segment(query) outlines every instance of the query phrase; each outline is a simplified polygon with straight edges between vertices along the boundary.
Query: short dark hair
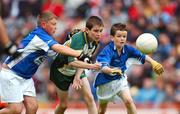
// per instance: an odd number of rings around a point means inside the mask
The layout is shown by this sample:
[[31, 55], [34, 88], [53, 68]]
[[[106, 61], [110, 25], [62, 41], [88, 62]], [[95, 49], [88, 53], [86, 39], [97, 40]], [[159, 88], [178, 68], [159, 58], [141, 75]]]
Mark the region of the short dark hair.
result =
[[46, 12], [42, 12], [42, 13], [38, 15], [37, 19], [37, 23], [39, 27], [40, 26], [42, 21], [48, 22], [50, 20], [54, 18], [57, 19], [57, 16], [51, 12], [49, 11], [44, 11]]
[[95, 25], [96, 27], [96, 25], [104, 27], [104, 25], [102, 19], [97, 16], [92, 16], [88, 18], [86, 22], [86, 27], [91, 30]]
[[121, 31], [127, 31], [126, 24], [119, 23], [115, 23], [117, 24], [112, 25], [110, 32], [110, 35], [114, 36], [116, 33], [116, 31], [120, 30]]

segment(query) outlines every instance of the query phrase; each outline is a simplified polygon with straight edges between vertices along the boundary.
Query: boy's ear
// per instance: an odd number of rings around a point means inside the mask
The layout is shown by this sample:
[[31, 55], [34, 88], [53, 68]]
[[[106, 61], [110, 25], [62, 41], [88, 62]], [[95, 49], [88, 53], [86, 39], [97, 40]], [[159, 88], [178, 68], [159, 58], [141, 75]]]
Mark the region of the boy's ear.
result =
[[114, 37], [111, 35], [110, 34], [110, 38], [113, 42], [114, 41]]
[[44, 28], [46, 27], [46, 22], [42, 21], [41, 23], [41, 27]]
[[89, 30], [86, 26], [85, 31], [87, 34]]

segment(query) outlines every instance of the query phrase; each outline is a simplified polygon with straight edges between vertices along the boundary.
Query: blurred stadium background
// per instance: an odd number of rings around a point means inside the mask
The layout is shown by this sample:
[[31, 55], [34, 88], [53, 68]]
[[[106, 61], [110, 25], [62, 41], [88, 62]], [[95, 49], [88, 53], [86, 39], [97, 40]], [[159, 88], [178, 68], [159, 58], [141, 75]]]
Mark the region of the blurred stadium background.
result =
[[[128, 39], [128, 43], [134, 45], [138, 35], [145, 32], [149, 32], [153, 34], [158, 38], [159, 46], [157, 51], [151, 55], [154, 59], [162, 63], [165, 69], [165, 71], [163, 75], [159, 77], [153, 73], [151, 67], [147, 64], [140, 66], [134, 66], [129, 69], [127, 73], [128, 75], [129, 85], [135, 102], [138, 109], [138, 114], [180, 114], [180, 0], [0, 0], [0, 11], [6, 25], [10, 38], [17, 43], [34, 27], [36, 26], [36, 17], [38, 13], [47, 10], [53, 11], [58, 17], [58, 24], [56, 33], [54, 36], [59, 43], [66, 41], [66, 36], [68, 32], [75, 28], [83, 28], [86, 18], [92, 15], [98, 15], [103, 19], [105, 26], [101, 40], [102, 47], [109, 42], [109, 30], [111, 25], [117, 22], [126, 23], [129, 30]], [[35, 83], [39, 105], [39, 109], [38, 114], [53, 114], [56, 103], [60, 102], [57, 98], [55, 87], [52, 82], [49, 81], [49, 67], [52, 61], [51, 59], [48, 59], [39, 69], [37, 73], [33, 76]], [[69, 108], [65, 114], [86, 114], [87, 112], [85, 105], [81, 96], [78, 91], [71, 89], [69, 97]], [[119, 101], [115, 104], [110, 104], [108, 109], [107, 114], [125, 114], [125, 106]], [[93, 87], [93, 82], [94, 74], [92, 73], [89, 79], [96, 102], [97, 100], [95, 90]], [[1, 55], [0, 60], [1, 64], [6, 57], [6, 55]]]

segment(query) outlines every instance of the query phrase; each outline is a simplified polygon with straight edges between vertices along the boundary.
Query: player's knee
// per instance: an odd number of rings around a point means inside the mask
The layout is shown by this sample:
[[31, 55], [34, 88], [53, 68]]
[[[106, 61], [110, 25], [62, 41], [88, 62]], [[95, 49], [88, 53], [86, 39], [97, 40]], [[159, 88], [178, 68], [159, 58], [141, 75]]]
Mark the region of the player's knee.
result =
[[91, 104], [94, 103], [94, 99], [93, 95], [89, 95], [84, 98], [87, 104]]
[[21, 114], [23, 110], [23, 107], [21, 105], [20, 107], [16, 107], [16, 108], [13, 107], [9, 108], [9, 114]]
[[67, 103], [61, 102], [59, 106], [60, 108], [64, 110], [67, 109]]
[[128, 107], [132, 105], [134, 105], [134, 101], [132, 99], [128, 99], [124, 102], [126, 106], [127, 107]]
[[27, 108], [29, 108], [29, 112], [33, 114], [35, 114], [37, 112], [38, 108], [38, 104], [35, 104], [29, 107]]

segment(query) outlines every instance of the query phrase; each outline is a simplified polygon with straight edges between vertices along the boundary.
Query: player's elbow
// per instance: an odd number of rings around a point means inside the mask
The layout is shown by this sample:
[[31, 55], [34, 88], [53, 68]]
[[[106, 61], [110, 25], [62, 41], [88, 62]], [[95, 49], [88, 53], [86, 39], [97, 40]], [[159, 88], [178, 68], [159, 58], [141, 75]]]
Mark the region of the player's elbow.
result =
[[76, 67], [77, 66], [75, 62], [73, 61], [74, 62], [70, 62], [69, 61], [68, 66], [72, 67]]

